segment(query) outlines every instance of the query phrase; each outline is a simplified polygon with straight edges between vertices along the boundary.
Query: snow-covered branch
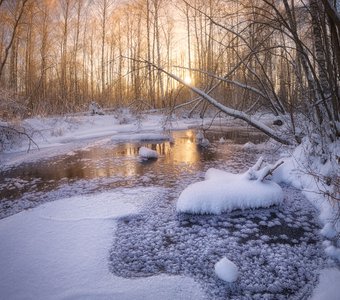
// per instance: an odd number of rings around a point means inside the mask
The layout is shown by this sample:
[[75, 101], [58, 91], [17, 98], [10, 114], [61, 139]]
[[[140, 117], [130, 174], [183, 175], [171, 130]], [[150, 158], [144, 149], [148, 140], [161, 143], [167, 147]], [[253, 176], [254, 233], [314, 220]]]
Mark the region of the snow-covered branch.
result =
[[38, 148], [36, 149], [40, 149], [38, 145], [29, 134], [24, 131], [17, 129], [12, 126], [4, 125], [0, 124], [0, 137], [2, 133], [3, 134], [7, 135], [7, 136], [12, 134], [19, 136], [23, 136], [27, 138], [29, 142], [29, 145], [27, 151], [28, 152], [30, 151], [31, 147], [32, 144]]
[[234, 109], [228, 107], [222, 104], [212, 97], [206, 93], [199, 89], [187, 83], [181, 78], [150, 62], [145, 60], [139, 61], [150, 65], [157, 70], [162, 72], [171, 78], [184, 85], [200, 96], [205, 100], [218, 109], [228, 115], [242, 120], [246, 122], [253, 127], [258, 129], [270, 137], [279, 142], [286, 145], [290, 145], [291, 141], [282, 137], [274, 130], [258, 120], [255, 119], [251, 116], [241, 111]]

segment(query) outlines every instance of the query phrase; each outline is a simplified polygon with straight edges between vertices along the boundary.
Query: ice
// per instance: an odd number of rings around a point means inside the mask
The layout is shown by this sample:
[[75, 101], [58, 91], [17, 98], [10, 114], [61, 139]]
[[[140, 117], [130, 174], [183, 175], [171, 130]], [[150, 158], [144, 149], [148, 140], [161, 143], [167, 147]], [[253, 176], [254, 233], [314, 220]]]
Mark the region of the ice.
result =
[[157, 151], [150, 149], [146, 147], [141, 147], [139, 150], [139, 155], [141, 158], [148, 159], [156, 159], [158, 158], [158, 154]]
[[113, 136], [111, 138], [112, 141], [124, 142], [125, 141], [136, 141], [134, 142], [140, 141], [144, 142], [151, 141], [167, 141], [171, 139], [172, 138], [168, 135], [161, 133], [157, 133], [152, 132], [148, 133], [136, 133], [122, 134], [120, 133]]
[[[207, 294], [207, 299], [300, 299], [311, 293], [317, 279], [319, 268], [324, 266], [325, 257], [320, 249], [318, 233], [320, 229], [317, 225], [314, 207], [296, 190], [284, 187], [284, 191], [286, 200], [279, 206], [254, 210], [235, 211], [214, 215], [177, 214], [173, 207], [174, 203], [162, 198], [145, 208], [139, 216], [133, 216], [120, 219], [118, 223], [117, 236], [111, 250], [112, 268], [114, 274], [128, 278], [152, 276], [159, 274], [184, 274], [192, 277], [201, 284]], [[214, 264], [224, 256], [236, 263], [239, 270], [239, 276], [236, 282], [232, 284], [224, 282], [217, 277], [214, 271]], [[310, 224], [312, 234], [304, 243], [303, 241], [309, 232], [305, 232], [303, 228], [292, 229], [283, 222], [286, 217], [291, 218], [293, 222], [306, 219]], [[280, 219], [280, 225], [268, 228], [267, 223]], [[280, 234], [285, 234], [282, 239], [278, 239]], [[261, 221], [265, 222], [264, 226], [258, 225]], [[266, 236], [262, 241], [261, 236]]]
[[221, 279], [227, 282], [233, 282], [237, 280], [238, 276], [238, 267], [231, 261], [228, 258], [224, 257], [216, 263], [214, 267], [216, 275]]

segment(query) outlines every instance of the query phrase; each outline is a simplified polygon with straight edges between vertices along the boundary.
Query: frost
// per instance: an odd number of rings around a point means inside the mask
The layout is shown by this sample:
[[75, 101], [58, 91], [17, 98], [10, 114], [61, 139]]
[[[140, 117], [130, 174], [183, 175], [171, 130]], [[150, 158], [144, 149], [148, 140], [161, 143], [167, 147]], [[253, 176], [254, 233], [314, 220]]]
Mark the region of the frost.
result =
[[[311, 293], [317, 279], [319, 267], [324, 265], [325, 257], [316, 244], [321, 242], [318, 237], [318, 229], [314, 208], [303, 198], [299, 192], [291, 188], [283, 188], [287, 199], [279, 207], [263, 208], [242, 211], [238, 210], [217, 215], [203, 215], [177, 214], [173, 207], [174, 203], [160, 200], [150, 203], [139, 216], [123, 218], [119, 221], [117, 236], [112, 246], [111, 255], [111, 268], [114, 274], [129, 278], [148, 276], [164, 273], [169, 274], [185, 274], [191, 276], [202, 285], [207, 294], [208, 299], [299, 299]], [[237, 266], [239, 270], [239, 276], [236, 282], [232, 284], [227, 284], [219, 279], [214, 272], [214, 266], [223, 257], [227, 257], [233, 260], [237, 259]], [[302, 220], [310, 223], [311, 232], [306, 232], [300, 227], [293, 229], [286, 226], [285, 218], [291, 218], [293, 223]], [[280, 224], [273, 227], [267, 227], [268, 222], [273, 222], [280, 219]], [[131, 256], [125, 255], [131, 252], [136, 254]], [[264, 227], [258, 222], [265, 222]], [[142, 260], [138, 253], [143, 253]]]

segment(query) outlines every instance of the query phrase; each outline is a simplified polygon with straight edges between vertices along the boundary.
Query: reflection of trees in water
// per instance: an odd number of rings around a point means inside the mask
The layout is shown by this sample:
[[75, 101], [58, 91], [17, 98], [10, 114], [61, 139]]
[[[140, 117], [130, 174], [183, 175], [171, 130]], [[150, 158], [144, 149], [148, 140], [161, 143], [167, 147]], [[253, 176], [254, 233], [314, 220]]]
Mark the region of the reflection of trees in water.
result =
[[[24, 164], [2, 174], [0, 181], [5, 187], [1, 190], [0, 199], [18, 198], [28, 192], [42, 191], [46, 192], [54, 189], [65, 182], [75, 182], [82, 179], [111, 178], [118, 178], [126, 185], [132, 178], [138, 185], [141, 177], [145, 175], [151, 178], [150, 184], [163, 184], [168, 185], [167, 180], [173, 182], [183, 172], [189, 172], [198, 171], [204, 168], [203, 164], [209, 161], [213, 162], [218, 159], [226, 161], [231, 158], [233, 151], [233, 144], [219, 145], [218, 152], [214, 147], [206, 149], [197, 146], [195, 139], [195, 130], [173, 132], [173, 141], [160, 142], [156, 143], [127, 143], [116, 145], [107, 145], [90, 148], [84, 150], [76, 151], [70, 155], [63, 155], [43, 162], [30, 164]], [[138, 150], [142, 145], [157, 151], [160, 155], [158, 160], [147, 162], [141, 162], [138, 158]], [[6, 187], [7, 183], [10, 179], [15, 180], [25, 180], [26, 184], [20, 189], [13, 185]], [[214, 132], [208, 133], [210, 140], [218, 141], [222, 136], [226, 138], [225, 132]], [[240, 131], [227, 131], [235, 137], [250, 133], [246, 130]]]

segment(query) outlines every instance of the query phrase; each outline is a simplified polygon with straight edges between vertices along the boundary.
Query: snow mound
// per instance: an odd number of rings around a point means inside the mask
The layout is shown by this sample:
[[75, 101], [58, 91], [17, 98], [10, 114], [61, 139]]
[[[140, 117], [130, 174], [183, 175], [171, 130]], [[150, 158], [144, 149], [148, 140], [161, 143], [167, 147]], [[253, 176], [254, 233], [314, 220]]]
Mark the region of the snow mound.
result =
[[225, 257], [224, 256], [221, 260], [216, 263], [214, 267], [216, 275], [221, 279], [227, 282], [233, 282], [237, 280], [239, 274], [238, 269], [238, 267], [231, 261]]
[[261, 157], [255, 165], [243, 174], [234, 174], [213, 168], [208, 170], [205, 175], [205, 181], [194, 183], [190, 185], [181, 193], [177, 202], [177, 211], [186, 213], [211, 214], [220, 214], [223, 212], [241, 209], [267, 207], [281, 203], [283, 199], [283, 192], [280, 186], [273, 181], [264, 180], [267, 175], [271, 173], [271, 169], [268, 166], [259, 171], [263, 160]]
[[177, 211], [180, 212], [206, 214], [204, 213], [220, 214], [223, 212], [241, 209], [267, 207], [280, 203], [283, 199], [283, 193], [281, 187], [273, 182], [241, 179], [230, 182], [226, 182], [222, 184], [220, 180], [207, 180], [189, 185], [181, 194], [177, 202]]
[[139, 156], [145, 159], [156, 159], [158, 158], [158, 154], [157, 151], [150, 149], [146, 147], [141, 147], [139, 150]]
[[334, 227], [332, 223], [329, 222], [324, 225], [324, 226], [320, 231], [321, 235], [327, 238], [333, 239], [332, 238], [336, 237], [337, 233], [337, 232]]
[[340, 248], [338, 248], [332, 245], [328, 246], [325, 250], [326, 254], [333, 258], [338, 260], [339, 262], [340, 260]]
[[236, 174], [230, 173], [219, 169], [211, 168], [207, 170], [207, 171], [205, 174], [205, 180], [220, 180], [226, 182], [228, 182], [238, 180], [246, 176], [244, 175], [246, 174]]

